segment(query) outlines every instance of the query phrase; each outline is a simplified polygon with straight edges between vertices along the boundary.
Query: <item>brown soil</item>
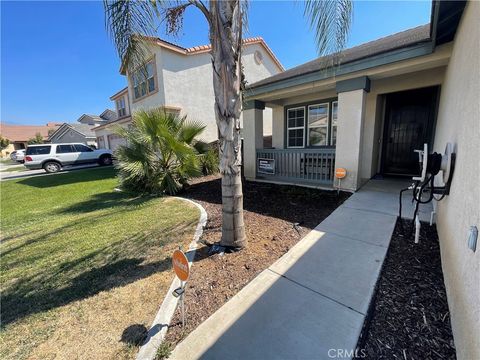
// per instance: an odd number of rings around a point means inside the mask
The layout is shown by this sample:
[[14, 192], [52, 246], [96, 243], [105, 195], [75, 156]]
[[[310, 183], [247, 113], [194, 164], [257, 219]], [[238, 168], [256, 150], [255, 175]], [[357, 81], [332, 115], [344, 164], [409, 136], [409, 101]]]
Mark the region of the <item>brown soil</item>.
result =
[[365, 330], [365, 335], [359, 345], [363, 356], [370, 359], [456, 359], [448, 306], [441, 265], [440, 251], [436, 227], [423, 224], [421, 228], [421, 236], [419, 245], [414, 243], [411, 221], [398, 220], [396, 226], [377, 287], [376, 298], [371, 310], [371, 314]]
[[182, 329], [179, 308], [172, 320], [166, 339], [167, 344], [174, 346], [232, 297], [257, 275], [285, 253], [312, 229], [348, 198], [349, 194], [330, 191], [252, 182], [244, 182], [244, 198], [245, 220], [248, 243], [247, 247], [239, 252], [208, 256], [209, 245], [219, 241], [221, 236], [221, 192], [220, 179], [216, 176], [209, 176], [198, 180], [181, 195], [199, 202], [208, 212], [208, 221], [201, 240], [206, 244], [198, 249], [186, 291], [187, 325]]

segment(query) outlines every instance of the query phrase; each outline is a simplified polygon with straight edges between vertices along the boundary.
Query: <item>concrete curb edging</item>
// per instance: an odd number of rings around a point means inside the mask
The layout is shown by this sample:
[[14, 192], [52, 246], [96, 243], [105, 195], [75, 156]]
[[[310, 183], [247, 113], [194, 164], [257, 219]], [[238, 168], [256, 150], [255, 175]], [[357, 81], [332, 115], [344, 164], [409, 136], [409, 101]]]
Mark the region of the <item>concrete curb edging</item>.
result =
[[[176, 277], [175, 277], [170, 286], [153, 322], [148, 332], [147, 337], [143, 344], [140, 348], [136, 357], [137, 360], [152, 360], [155, 358], [157, 350], [162, 343], [168, 330], [168, 327], [175, 312], [179, 299], [173, 296], [172, 294], [175, 289], [181, 286], [180, 280]], [[186, 254], [191, 267], [194, 259], [198, 241], [203, 233], [203, 230], [206, 224], [208, 216], [205, 210], [200, 204], [189, 199], [178, 197], [173, 197], [171, 198], [182, 200], [190, 203], [196, 206], [200, 211], [199, 221], [194, 234], [193, 239]]]

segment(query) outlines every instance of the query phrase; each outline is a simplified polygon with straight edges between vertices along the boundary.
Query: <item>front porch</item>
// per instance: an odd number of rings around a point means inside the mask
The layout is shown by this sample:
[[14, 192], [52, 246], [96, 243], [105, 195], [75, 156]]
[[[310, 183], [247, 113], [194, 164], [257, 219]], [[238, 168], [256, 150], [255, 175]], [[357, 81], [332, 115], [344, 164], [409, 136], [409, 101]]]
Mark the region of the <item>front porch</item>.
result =
[[335, 148], [328, 148], [324, 149], [256, 149], [256, 179], [261, 180], [266, 180], [274, 182], [281, 182], [319, 187], [332, 187], [334, 178], [335, 152]]
[[[431, 146], [438, 92], [445, 72], [443, 65], [432, 69], [393, 76], [374, 78], [366, 76], [344, 80], [330, 79], [321, 84], [299, 90], [290, 88], [256, 94], [252, 90], [243, 110], [244, 160], [244, 175], [248, 180], [292, 184], [296, 185], [356, 191], [376, 174], [410, 177], [416, 174], [418, 159], [414, 150], [422, 147], [425, 142]], [[272, 136], [271, 147], [264, 147], [263, 116], [266, 107], [272, 114]], [[341, 181], [334, 179], [336, 168], [346, 169], [346, 175]]]

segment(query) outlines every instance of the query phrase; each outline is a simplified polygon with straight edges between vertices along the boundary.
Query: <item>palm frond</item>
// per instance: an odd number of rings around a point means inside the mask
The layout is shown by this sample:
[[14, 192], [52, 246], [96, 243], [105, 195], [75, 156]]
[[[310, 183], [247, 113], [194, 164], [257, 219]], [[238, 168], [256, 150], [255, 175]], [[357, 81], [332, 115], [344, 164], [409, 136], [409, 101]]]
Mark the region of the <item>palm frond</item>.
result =
[[315, 32], [315, 39], [319, 55], [333, 54], [337, 53], [345, 47], [352, 20], [353, 10], [353, 5], [351, 0], [306, 0], [304, 4], [304, 16], [309, 19], [311, 29]]
[[[199, 122], [189, 121], [184, 117], [166, 113], [161, 107], [152, 109], [136, 111], [133, 115], [132, 126], [128, 128], [117, 128], [116, 132], [126, 139], [126, 144], [119, 147], [116, 153], [119, 161], [118, 166], [122, 186], [130, 190], [152, 193], [162, 193], [175, 194], [192, 177], [200, 176], [205, 167], [203, 159], [195, 146], [200, 143], [195, 137], [202, 132], [205, 126]], [[211, 164], [208, 168], [215, 169]]]
[[122, 62], [122, 67], [126, 67], [131, 72], [135, 68], [142, 66], [147, 55], [147, 51], [143, 36], [153, 36], [156, 32], [155, 19], [158, 13], [156, 1], [141, 1], [119, 0], [104, 0], [105, 16], [106, 26], [109, 33], [113, 40], [119, 56]]
[[183, 121], [183, 122], [179, 136], [181, 140], [188, 144], [191, 144], [193, 140], [202, 134], [206, 127], [204, 124], [198, 121]]

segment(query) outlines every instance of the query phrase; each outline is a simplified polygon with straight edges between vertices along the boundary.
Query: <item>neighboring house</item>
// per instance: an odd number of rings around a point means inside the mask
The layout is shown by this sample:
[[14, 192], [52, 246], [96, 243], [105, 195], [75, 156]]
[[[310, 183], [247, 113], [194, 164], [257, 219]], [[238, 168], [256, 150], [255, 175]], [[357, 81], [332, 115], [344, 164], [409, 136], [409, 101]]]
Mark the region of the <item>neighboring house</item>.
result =
[[94, 127], [116, 120], [117, 116], [115, 111], [107, 109], [99, 115], [84, 114], [80, 116], [76, 123], [64, 123], [54, 132], [50, 134], [49, 141], [53, 143], [72, 143], [70, 142], [82, 143], [97, 147], [102, 144], [98, 144], [95, 133], [93, 130]]
[[109, 121], [115, 120], [117, 116], [115, 111], [108, 109], [107, 109], [99, 115], [85, 114], [83, 114], [78, 120], [77, 118], [77, 122], [88, 125], [95, 126], [107, 123]]
[[[114, 132], [115, 125], [127, 126], [131, 121], [130, 116], [132, 112], [141, 108], [164, 107], [166, 111], [187, 115], [189, 119], [201, 121], [206, 125], [206, 129], [202, 136], [204, 140], [210, 142], [215, 141], [218, 137], [214, 111], [214, 96], [210, 45], [197, 46], [192, 48], [184, 48], [157, 38], [149, 37], [147, 41], [150, 54], [147, 62], [146, 71], [140, 69], [133, 74], [128, 74], [125, 68], [121, 68], [121, 73], [127, 76], [128, 86], [112, 96], [111, 100], [115, 102], [118, 116], [117, 120], [99, 126], [95, 128], [98, 143], [103, 142], [104, 146], [114, 150], [122, 141]], [[247, 85], [283, 71], [283, 67], [262, 38], [257, 37], [244, 40], [242, 59]], [[271, 112], [267, 111], [265, 115], [265, 134], [271, 133]]]
[[83, 143], [87, 145], [93, 146], [97, 146], [95, 134], [93, 130], [92, 131], [93, 126], [87, 124], [81, 123], [63, 123], [55, 132], [51, 134], [49, 138], [49, 142], [54, 143]]
[[110, 100], [115, 102], [116, 115], [115, 119], [109, 121], [94, 128], [98, 148], [104, 148], [114, 150], [120, 145], [125, 143], [124, 139], [119, 136], [115, 133], [115, 128], [118, 126], [128, 126], [131, 121], [131, 112], [130, 97], [128, 91], [128, 87], [126, 87], [110, 97]]
[[[457, 355], [461, 359], [480, 359], [480, 243], [475, 253], [468, 249], [466, 235], [471, 226], [480, 227], [480, 2], [433, 2], [431, 24], [418, 27], [345, 50], [335, 57], [322, 57], [255, 83], [246, 90], [247, 100], [244, 110], [244, 171], [246, 179], [345, 189], [354, 192], [373, 176], [402, 176], [406, 178], [418, 173], [418, 156], [413, 150], [423, 148], [423, 143], [428, 143], [431, 151], [443, 153], [448, 142], [453, 143], [456, 154], [456, 164], [449, 196], [435, 204], [443, 267]], [[261, 130], [265, 107], [273, 110], [272, 148], [264, 149]], [[345, 168], [348, 175], [340, 182], [334, 180], [335, 168]]]
[[8, 139], [10, 143], [7, 148], [3, 149], [1, 152], [2, 157], [8, 156], [13, 151], [26, 148], [28, 140], [35, 138], [39, 132], [46, 142], [50, 133], [55, 131], [62, 124], [60, 123], [50, 122], [43, 126], [23, 125], [17, 125], [2, 123], [0, 125], [0, 133], [3, 137]]

